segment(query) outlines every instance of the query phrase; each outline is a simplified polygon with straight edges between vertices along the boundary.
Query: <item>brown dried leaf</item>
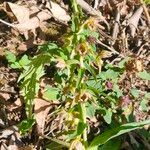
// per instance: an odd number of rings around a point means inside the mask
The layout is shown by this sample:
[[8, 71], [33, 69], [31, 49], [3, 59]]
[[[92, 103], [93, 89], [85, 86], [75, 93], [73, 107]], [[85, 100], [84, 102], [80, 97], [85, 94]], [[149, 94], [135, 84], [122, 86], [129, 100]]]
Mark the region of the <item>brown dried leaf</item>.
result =
[[140, 18], [143, 11], [143, 7], [141, 6], [140, 8], [135, 11], [135, 12], [128, 21], [130, 29], [131, 29], [131, 34], [134, 38], [134, 35], [136, 31], [138, 24]]
[[4, 4], [5, 10], [8, 15], [14, 19], [15, 17], [16, 21], [19, 21], [17, 22], [21, 23], [25, 22], [29, 20], [29, 9], [23, 6], [20, 6], [16, 4], [10, 3], [12, 2], [5, 2]]
[[7, 106], [7, 109], [9, 109], [9, 111], [12, 111], [16, 109], [21, 107], [22, 106], [22, 102], [20, 98], [18, 98], [15, 102], [10, 105]]
[[[21, 140], [21, 135], [20, 135], [18, 127], [14, 126], [10, 126], [9, 128], [5, 128], [5, 129], [1, 131], [0, 140], [1, 143], [3, 138], [5, 140], [2, 142], [7, 143], [8, 143], [9, 146], [5, 145], [7, 149], [13, 150], [12, 149], [18, 150], [20, 146], [21, 148], [23, 145], [22, 141]], [[2, 148], [1, 146], [0, 148]]]
[[65, 10], [56, 3], [55, 3], [51, 1], [50, 0], [51, 6], [50, 6], [49, 2], [47, 2], [46, 6], [49, 10], [50, 9], [51, 12], [53, 16], [57, 19], [61, 21], [68, 22], [71, 18], [70, 17]]
[[4, 101], [4, 105], [6, 101], [7, 103], [7, 101], [10, 97], [10, 94], [9, 93], [1, 92], [0, 93], [0, 98], [3, 103]]
[[34, 109], [35, 117], [37, 124], [37, 130], [39, 134], [43, 134], [44, 130], [45, 123], [46, 119], [46, 117], [50, 109], [50, 103], [42, 99], [36, 98], [35, 101], [35, 105]]

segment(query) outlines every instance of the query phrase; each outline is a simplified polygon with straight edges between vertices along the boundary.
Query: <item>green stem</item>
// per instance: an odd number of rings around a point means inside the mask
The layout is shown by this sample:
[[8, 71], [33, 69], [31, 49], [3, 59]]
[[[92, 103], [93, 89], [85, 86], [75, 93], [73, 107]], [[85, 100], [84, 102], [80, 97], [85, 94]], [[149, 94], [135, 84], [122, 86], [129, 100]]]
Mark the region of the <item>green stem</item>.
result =
[[76, 0], [70, 0], [72, 1], [72, 5], [74, 13], [78, 13], [78, 8]]
[[[81, 110], [81, 118], [84, 124], [85, 123], [86, 125], [86, 107], [84, 102], [80, 104]], [[83, 136], [84, 146], [87, 147], [87, 134], [86, 127], [83, 132]]]

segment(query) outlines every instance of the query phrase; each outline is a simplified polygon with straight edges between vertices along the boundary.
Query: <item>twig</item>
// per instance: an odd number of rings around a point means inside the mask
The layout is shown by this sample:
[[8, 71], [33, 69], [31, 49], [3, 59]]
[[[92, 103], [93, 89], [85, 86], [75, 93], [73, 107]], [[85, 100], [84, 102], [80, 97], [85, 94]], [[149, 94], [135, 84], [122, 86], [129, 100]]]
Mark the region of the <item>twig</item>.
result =
[[94, 9], [98, 9], [99, 1], [100, 0], [95, 0], [94, 5]]
[[1, 19], [0, 18], [0, 22], [8, 26], [15, 28], [15, 25], [7, 22]]
[[104, 37], [113, 41], [113, 38], [103, 31], [102, 30], [98, 28], [98, 30], [101, 36], [102, 35]]
[[146, 6], [143, 0], [140, 0], [140, 1], [142, 5], [143, 9], [148, 21], [148, 25], [150, 25], [150, 16]]
[[76, 0], [79, 6], [80, 5], [81, 6], [83, 10], [87, 12], [89, 14], [93, 16], [95, 16], [99, 18], [100, 20], [104, 21], [104, 22], [107, 26], [109, 30], [110, 28], [108, 22], [106, 20], [102, 15], [100, 11], [97, 11], [93, 8], [86, 2], [83, 0]]
[[69, 148], [70, 147], [70, 143], [68, 143], [58, 139], [49, 137], [50, 136], [43, 135], [39, 135], [42, 137], [50, 140], [64, 146], [65, 147]]
[[101, 19], [105, 19], [104, 18], [101, 13], [102, 12], [97, 11], [93, 8], [86, 2], [83, 0], [76, 0], [78, 4], [79, 5], [83, 8], [82, 9], [89, 13], [91, 15], [97, 16], [101, 18]]
[[0, 88], [0, 93], [6, 93], [11, 94], [15, 94], [17, 93], [12, 91], [2, 90]]
[[120, 13], [118, 9], [116, 13], [116, 14], [114, 27], [113, 30], [112, 36], [113, 42], [112, 40], [112, 44], [113, 46], [117, 38], [119, 31], [119, 27]]
[[113, 52], [114, 53], [119, 54], [119, 52], [118, 52], [113, 48], [112, 48], [107, 45], [103, 43], [99, 40], [97, 40], [97, 43], [105, 47], [109, 50]]

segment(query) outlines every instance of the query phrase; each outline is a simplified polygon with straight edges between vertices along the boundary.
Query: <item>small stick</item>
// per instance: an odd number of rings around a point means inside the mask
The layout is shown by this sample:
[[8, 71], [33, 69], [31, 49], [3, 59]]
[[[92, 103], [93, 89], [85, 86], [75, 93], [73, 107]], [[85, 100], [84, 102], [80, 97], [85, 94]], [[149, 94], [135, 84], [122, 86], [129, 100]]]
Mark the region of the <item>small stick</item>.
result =
[[118, 52], [113, 48], [112, 48], [107, 45], [103, 43], [99, 40], [98, 39], [97, 43], [105, 47], [114, 53], [119, 54], [119, 52]]
[[50, 136], [43, 135], [39, 135], [42, 137], [50, 140], [64, 146], [68, 148], [70, 147], [70, 143], [68, 143], [58, 139], [49, 137]]
[[99, 18], [101, 20], [107, 25], [108, 29], [110, 29], [110, 27], [108, 23], [104, 17], [102, 16], [101, 12], [96, 10], [89, 5], [88, 3], [83, 0], [76, 0], [78, 5], [80, 5], [82, 9], [88, 13], [89, 14], [93, 16], [95, 16]]
[[98, 9], [99, 1], [100, 0], [95, 0], [94, 5], [94, 9]]
[[5, 21], [1, 19], [0, 18], [0, 22], [8, 26], [15, 28], [15, 25], [12, 24]]
[[117, 38], [119, 31], [119, 25], [120, 17], [120, 13], [118, 9], [116, 13], [116, 14], [114, 27], [113, 30], [112, 36], [113, 42], [112, 40], [112, 44], [113, 46]]
[[140, 0], [141, 3], [145, 14], [147, 18], [148, 22], [149, 26], [150, 24], [150, 16], [146, 6], [143, 0]]
[[6, 93], [11, 94], [15, 94], [17, 93], [12, 91], [2, 90], [0, 88], [0, 93]]

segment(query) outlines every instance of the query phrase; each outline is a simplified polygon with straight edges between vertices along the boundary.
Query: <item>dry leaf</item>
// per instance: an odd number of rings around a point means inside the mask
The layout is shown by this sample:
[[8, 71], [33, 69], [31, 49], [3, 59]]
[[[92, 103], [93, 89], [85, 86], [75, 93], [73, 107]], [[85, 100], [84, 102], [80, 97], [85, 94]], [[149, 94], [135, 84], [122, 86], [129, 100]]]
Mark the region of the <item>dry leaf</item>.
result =
[[139, 20], [143, 11], [143, 7], [141, 6], [140, 8], [136, 10], [136, 11], [131, 17], [128, 21], [130, 29], [131, 29], [131, 35], [134, 37], [135, 32], [137, 28]]
[[16, 22], [17, 20], [20, 24], [21, 23], [25, 22], [29, 20], [29, 9], [23, 6], [20, 6], [16, 4], [8, 2], [5, 2], [4, 4], [5, 10], [8, 15], [13, 18], [16, 18]]
[[37, 129], [39, 134], [43, 134], [44, 130], [45, 123], [46, 119], [46, 117], [50, 109], [50, 103], [42, 99], [36, 98], [35, 101], [35, 105], [34, 109], [35, 117], [37, 124]]
[[118, 36], [119, 30], [120, 14], [120, 10], [117, 10], [115, 20], [115, 24], [114, 25], [112, 37], [113, 39], [112, 44], [115, 44], [115, 42]]
[[16, 98], [18, 99], [13, 103], [12, 104], [7, 106], [7, 109], [9, 109], [9, 111], [12, 111], [16, 109], [21, 107], [22, 105], [21, 99], [20, 98]]
[[5, 128], [5, 129], [1, 131], [0, 140], [3, 139], [4, 139], [4, 143], [8, 143], [9, 146], [7, 147], [6, 148], [10, 150], [14, 150], [12, 149], [17, 150], [18, 150], [20, 146], [21, 148], [23, 145], [22, 141], [21, 140], [21, 135], [19, 134], [19, 130], [17, 126], [10, 126], [9, 128]]
[[136, 60], [135, 65], [137, 71], [140, 72], [142, 71], [144, 67], [143, 66], [142, 60]]
[[18, 24], [17, 23], [14, 27], [18, 29], [19, 31], [24, 32], [29, 30], [33, 30], [39, 27], [42, 22], [51, 18], [50, 13], [47, 11], [42, 11], [38, 13], [37, 16], [30, 19], [26, 22]]
[[50, 0], [51, 6], [51, 8], [49, 2], [47, 2], [46, 6], [51, 12], [54, 17], [55, 18], [61, 21], [68, 22], [71, 18], [70, 17], [65, 10], [56, 3], [55, 3], [51, 1]]
[[34, 33], [34, 37], [35, 39], [36, 35], [35, 29], [39, 27], [40, 27], [40, 26], [42, 22], [51, 18], [51, 13], [47, 10], [43, 10], [38, 13], [37, 13], [36, 17], [34, 14], [34, 17], [30, 17], [32, 16], [31, 12], [32, 11], [32, 13], [33, 13], [37, 12], [37, 8], [36, 11], [34, 7], [34, 10], [28, 11], [30, 10], [28, 9], [24, 6], [19, 6], [19, 5], [8, 2], [3, 3], [5, 4], [5, 10], [8, 15], [14, 20], [18, 21], [18, 24], [12, 24], [6, 23], [8, 24], [15, 29], [16, 29], [22, 34], [24, 34], [25, 38], [28, 39], [29, 39], [29, 32], [27, 31], [32, 31], [33, 35]]

